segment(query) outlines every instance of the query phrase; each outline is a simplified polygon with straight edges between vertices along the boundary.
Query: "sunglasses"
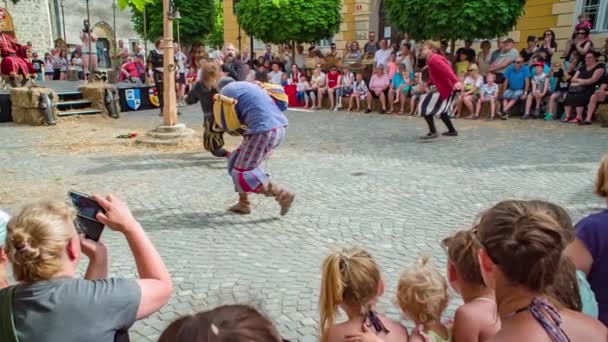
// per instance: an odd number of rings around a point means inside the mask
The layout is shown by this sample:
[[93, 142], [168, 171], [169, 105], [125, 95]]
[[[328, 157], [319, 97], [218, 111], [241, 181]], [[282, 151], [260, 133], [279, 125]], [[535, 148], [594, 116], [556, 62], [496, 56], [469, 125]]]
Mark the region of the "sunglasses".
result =
[[477, 69], [469, 69], [466, 71], [470, 72], [477, 71]]
[[586, 32], [577, 32], [578, 35], [586, 35]]
[[546, 34], [543, 35], [545, 36], [552, 36], [554, 35], [550, 33], [546, 33]]
[[515, 64], [521, 64], [524, 62], [522, 61], [516, 61]]

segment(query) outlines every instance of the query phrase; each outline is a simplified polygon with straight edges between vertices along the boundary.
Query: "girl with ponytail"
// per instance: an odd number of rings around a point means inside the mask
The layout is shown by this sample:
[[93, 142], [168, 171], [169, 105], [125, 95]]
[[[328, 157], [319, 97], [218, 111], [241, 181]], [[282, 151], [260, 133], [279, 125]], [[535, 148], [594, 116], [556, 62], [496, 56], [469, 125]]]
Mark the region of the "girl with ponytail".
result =
[[[337, 250], [326, 257], [323, 263], [320, 300], [320, 342], [342, 342], [347, 335], [354, 341], [358, 340], [363, 332], [375, 335], [383, 341], [388, 342], [408, 342], [407, 330], [400, 324], [376, 313], [375, 307], [378, 297], [382, 295], [384, 290], [384, 285], [378, 265], [369, 253], [359, 248], [350, 248]], [[335, 324], [335, 318], [338, 307], [345, 312], [348, 318], [346, 322]]]

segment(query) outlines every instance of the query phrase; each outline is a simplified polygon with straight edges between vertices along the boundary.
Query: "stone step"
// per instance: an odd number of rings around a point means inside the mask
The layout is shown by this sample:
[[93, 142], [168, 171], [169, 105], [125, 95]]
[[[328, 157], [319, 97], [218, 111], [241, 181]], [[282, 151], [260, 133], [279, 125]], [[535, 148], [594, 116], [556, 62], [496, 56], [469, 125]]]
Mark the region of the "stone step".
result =
[[58, 116], [63, 116], [82, 115], [88, 115], [101, 114], [101, 110], [93, 108], [85, 108], [83, 109], [74, 109], [68, 110], [58, 111]]
[[146, 136], [154, 139], [161, 140], [168, 140], [179, 139], [185, 136], [187, 136], [195, 133], [192, 129], [182, 128], [181, 130], [172, 132], [168, 132], [150, 131], [146, 133]]
[[56, 107], [69, 107], [83, 105], [89, 108], [92, 102], [88, 100], [69, 100], [67, 101], [61, 101], [56, 104]]

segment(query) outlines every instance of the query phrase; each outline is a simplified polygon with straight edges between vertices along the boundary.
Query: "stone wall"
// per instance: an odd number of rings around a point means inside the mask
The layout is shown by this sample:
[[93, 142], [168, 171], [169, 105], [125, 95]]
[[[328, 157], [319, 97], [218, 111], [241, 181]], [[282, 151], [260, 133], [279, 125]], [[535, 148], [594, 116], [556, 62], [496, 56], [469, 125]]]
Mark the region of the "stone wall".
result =
[[35, 51], [47, 51], [52, 46], [51, 25], [48, 0], [21, 0], [15, 6], [8, 0], [8, 11], [11, 15], [14, 22], [18, 41], [24, 44], [28, 41], [32, 42]]
[[[83, 20], [87, 18], [86, 6], [86, 2], [82, 0], [66, 0], [64, 7], [66, 32], [66, 39], [68, 44], [80, 45], [81, 41], [79, 35], [83, 28]], [[112, 1], [89, 1], [89, 9], [91, 27], [97, 26], [107, 26], [102, 24], [105, 22], [111, 31], [113, 27], [113, 14]], [[130, 9], [122, 11], [116, 7], [116, 26], [115, 30], [117, 39], [123, 39], [127, 47], [130, 39], [138, 39], [143, 48], [143, 40], [134, 30], [131, 23], [131, 14]], [[107, 40], [113, 40], [113, 36], [109, 36]]]

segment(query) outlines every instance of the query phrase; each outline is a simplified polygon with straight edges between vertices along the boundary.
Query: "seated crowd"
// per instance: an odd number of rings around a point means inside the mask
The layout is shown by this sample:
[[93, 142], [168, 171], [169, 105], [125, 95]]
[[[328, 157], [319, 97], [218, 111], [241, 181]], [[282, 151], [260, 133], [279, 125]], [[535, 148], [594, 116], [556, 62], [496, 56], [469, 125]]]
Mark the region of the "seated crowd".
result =
[[[412, 323], [412, 330], [378, 312], [376, 304], [386, 290], [378, 261], [365, 249], [354, 247], [338, 249], [326, 256], [320, 268], [319, 333], [321, 342], [364, 341], [548, 341], [608, 341], [608, 209], [585, 217], [574, 227], [568, 213], [557, 204], [536, 200], [505, 200], [482, 212], [469, 228], [455, 232], [441, 241], [447, 257], [446, 279], [427, 256], [406, 267], [397, 280], [395, 304], [404, 318]], [[93, 197], [106, 211], [96, 217], [111, 229], [124, 235], [133, 256], [138, 275], [136, 279], [108, 278], [108, 250], [103, 244], [80, 236], [75, 226], [75, 208], [60, 201], [43, 201], [24, 206], [12, 219], [0, 211], [0, 318], [0, 341], [127, 341], [129, 326], [161, 309], [168, 301], [172, 291], [172, 280], [159, 254], [124, 202], [110, 195]], [[252, 306], [228, 305], [179, 318], [168, 326], [160, 336], [159, 342], [284, 342], [273, 323]], [[594, 191], [608, 203], [608, 154], [601, 160]], [[450, 322], [444, 321], [446, 308], [450, 300], [449, 287], [461, 296], [463, 302]], [[82, 279], [76, 272], [82, 253], [90, 260]], [[9, 286], [7, 267], [11, 267], [15, 283]], [[337, 323], [338, 309], [346, 314], [346, 320]]]
[[[481, 41], [479, 52], [472, 48], [473, 41], [468, 41], [453, 53], [449, 52], [447, 42], [441, 42], [441, 52], [447, 57], [460, 81], [453, 116], [457, 118], [464, 114], [467, 119], [478, 119], [485, 103], [489, 108], [489, 119], [499, 118], [508, 119], [510, 115], [520, 115], [524, 120], [533, 117], [590, 125], [598, 105], [608, 103], [608, 68], [600, 59], [608, 60], [608, 55], [594, 48], [587, 25], [578, 25], [559, 60], [555, 55], [558, 48], [553, 31], [547, 29], [540, 38], [531, 35], [527, 40], [527, 47], [518, 52], [514, 47], [514, 39], [497, 38], [497, 50], [491, 52], [491, 41]], [[386, 40], [375, 41], [375, 32], [370, 32], [368, 41], [362, 51], [356, 41], [347, 45], [341, 55], [333, 42], [326, 54], [313, 44], [305, 55], [303, 45], [298, 45], [294, 57], [289, 44], [280, 47], [276, 56], [269, 44], [265, 54], [254, 60], [255, 71], [249, 71], [248, 80], [258, 80], [283, 85], [290, 98], [290, 106], [317, 109], [329, 105], [330, 110], [363, 110], [371, 113], [373, 100], [378, 99], [380, 113], [416, 114], [417, 105], [425, 94], [436, 91], [433, 85], [427, 83], [428, 77], [424, 62], [417, 54], [416, 43], [405, 34], [399, 45], [389, 45]], [[608, 40], [602, 51], [608, 51]]]

